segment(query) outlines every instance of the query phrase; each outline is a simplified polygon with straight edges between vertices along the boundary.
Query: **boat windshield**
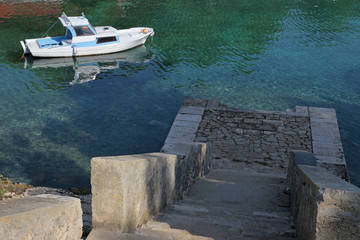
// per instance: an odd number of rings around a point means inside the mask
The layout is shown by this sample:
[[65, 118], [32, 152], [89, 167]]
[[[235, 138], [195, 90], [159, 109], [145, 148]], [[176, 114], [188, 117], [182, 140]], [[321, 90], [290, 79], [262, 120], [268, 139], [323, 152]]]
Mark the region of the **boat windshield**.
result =
[[91, 29], [87, 26], [75, 26], [74, 29], [76, 33], [77, 36], [84, 36], [95, 35]]
[[68, 29], [66, 29], [65, 39], [66, 38], [67, 39], [71, 39], [72, 38], [72, 34], [70, 30]]

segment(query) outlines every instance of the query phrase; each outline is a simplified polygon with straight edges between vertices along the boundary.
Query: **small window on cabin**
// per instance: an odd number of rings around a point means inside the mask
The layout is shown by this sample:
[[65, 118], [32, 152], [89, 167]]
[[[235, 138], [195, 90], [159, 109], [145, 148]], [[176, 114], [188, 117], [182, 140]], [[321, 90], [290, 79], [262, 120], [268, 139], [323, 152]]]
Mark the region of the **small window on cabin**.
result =
[[91, 29], [87, 26], [77, 26], [75, 27], [74, 28], [74, 29], [76, 33], [77, 36], [82, 36], [95, 35]]
[[117, 41], [116, 37], [114, 36], [110, 37], [106, 37], [98, 38], [97, 40], [97, 44], [110, 42]]

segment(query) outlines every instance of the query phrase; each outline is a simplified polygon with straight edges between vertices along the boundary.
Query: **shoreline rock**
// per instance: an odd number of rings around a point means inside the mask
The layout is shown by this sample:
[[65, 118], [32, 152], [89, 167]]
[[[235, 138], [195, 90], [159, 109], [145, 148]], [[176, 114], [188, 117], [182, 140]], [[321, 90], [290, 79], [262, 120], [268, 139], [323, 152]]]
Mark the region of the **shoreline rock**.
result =
[[82, 219], [83, 221], [83, 236], [87, 236], [90, 232], [92, 228], [92, 217], [91, 202], [92, 197], [91, 192], [85, 189], [71, 188], [70, 189], [70, 190], [55, 188], [45, 187], [33, 187], [28, 189], [24, 192], [23, 197], [44, 194], [53, 194], [57, 195], [74, 197], [79, 198], [81, 202], [81, 206], [83, 213]]

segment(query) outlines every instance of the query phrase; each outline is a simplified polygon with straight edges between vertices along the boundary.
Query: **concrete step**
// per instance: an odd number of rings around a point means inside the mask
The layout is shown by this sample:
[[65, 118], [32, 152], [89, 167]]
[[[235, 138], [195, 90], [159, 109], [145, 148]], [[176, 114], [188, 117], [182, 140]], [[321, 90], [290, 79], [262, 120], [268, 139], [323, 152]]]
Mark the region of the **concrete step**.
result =
[[157, 220], [169, 224], [172, 228], [181, 229], [185, 229], [192, 234], [210, 237], [217, 239], [290, 239], [294, 238], [296, 233], [291, 214], [289, 196], [282, 191], [286, 188], [286, 179], [273, 174], [248, 172], [233, 170], [223, 170], [217, 169], [198, 181], [192, 188], [188, 197], [176, 203], [171, 207], [165, 210], [164, 213], [158, 216]]
[[283, 191], [286, 187], [286, 179], [275, 177], [271, 175], [257, 174], [249, 174], [237, 171], [229, 170], [214, 170], [214, 171], [201, 180], [197, 181], [190, 191], [189, 197], [178, 203], [180, 205], [184, 203], [207, 207], [208, 209], [219, 206], [226, 208], [234, 209], [241, 212], [251, 212], [255, 211], [272, 212], [289, 211], [290, 205], [289, 195], [285, 194]]
[[[110, 230], [106, 229], [96, 229], [92, 230], [86, 240], [213, 240], [213, 238], [204, 237], [200, 236], [192, 235], [187, 230], [172, 229], [169, 225], [165, 224], [168, 227], [160, 227], [158, 226], [154, 227], [155, 223], [151, 223], [152, 228], [148, 226], [144, 225], [142, 228], [138, 228], [134, 233], [124, 233]], [[160, 223], [157, 225], [164, 225], [164, 223]]]
[[276, 219], [261, 218], [257, 217], [242, 216], [223, 218], [208, 217], [204, 216], [200, 217], [174, 214], [165, 214], [157, 220], [168, 223], [172, 228], [181, 229], [185, 229], [192, 234], [210, 237], [217, 239], [241, 239], [249, 237], [253, 238], [276, 239], [282, 237], [295, 237], [295, 229], [292, 229], [290, 224], [286, 221], [279, 221]]
[[174, 228], [171, 228], [169, 224], [163, 222], [153, 221], [148, 221], [147, 223], [137, 230], [137, 234], [146, 233], [147, 231], [166, 232], [175, 240], [212, 240], [213, 238], [206, 237], [197, 235], [194, 235], [185, 230], [178, 229]]
[[234, 211], [233, 209], [218, 207], [212, 207], [211, 209], [201, 208], [197, 208], [194, 206], [187, 206], [181, 205], [183, 206], [178, 206], [174, 208], [173, 207], [166, 210], [163, 214], [159, 214], [158, 217], [161, 218], [166, 215], [173, 215], [171, 214], [193, 217], [200, 217], [218, 219], [236, 219], [243, 220], [262, 221], [265, 223], [269, 222], [278, 224], [282, 224], [292, 226], [293, 220], [291, 212], [287, 211], [279, 212], [266, 212], [262, 211], [244, 212]]
[[204, 205], [204, 203], [205, 203], [203, 199], [201, 198], [190, 197], [186, 196], [185, 198], [178, 202], [178, 203], [180, 202], [189, 204], [198, 205]]
[[161, 222], [152, 221], [148, 221], [147, 223], [140, 228], [137, 228], [134, 233], [126, 233], [105, 229], [93, 229], [85, 240], [141, 240], [145, 239], [150, 240], [213, 240], [213, 238], [204, 237], [202, 236], [198, 236], [191, 234], [185, 230], [175, 229], [171, 228], [169, 224]]
[[151, 240], [172, 240], [171, 236], [166, 232], [157, 231], [159, 232], [154, 231], [148, 234], [139, 234], [125, 233], [104, 229], [93, 229], [90, 233], [86, 239], [87, 240], [139, 240], [144, 240], [142, 239]]
[[209, 208], [204, 206], [192, 205], [180, 201], [180, 202], [165, 210], [163, 215], [159, 215], [159, 217], [163, 216], [167, 214], [171, 214], [188, 216], [197, 217], [209, 217], [213, 218], [234, 219], [256, 219], [260, 221], [261, 219], [265, 222], [271, 222], [279, 224], [291, 225], [292, 221], [291, 213], [288, 208], [283, 211], [276, 212], [272, 211], [262, 211], [260, 210], [251, 212], [245, 211], [247, 212], [238, 211], [236, 208], [222, 207], [220, 203], [219, 206], [213, 206]]
[[290, 208], [289, 204], [283, 205], [281, 203], [277, 203], [276, 206], [268, 208], [264, 207], [259, 207], [255, 209], [250, 208], [244, 209], [240, 204], [240, 202], [236, 201], [235, 202], [229, 201], [217, 201], [210, 199], [205, 199], [200, 201], [198, 200], [194, 201], [192, 198], [187, 198], [177, 202], [166, 210], [172, 210], [170, 209], [177, 210], [192, 213], [194, 214], [199, 212], [200, 213], [216, 214], [224, 212], [239, 212], [243, 214], [247, 213], [251, 215], [254, 212], [270, 212], [279, 213], [285, 215], [290, 214]]

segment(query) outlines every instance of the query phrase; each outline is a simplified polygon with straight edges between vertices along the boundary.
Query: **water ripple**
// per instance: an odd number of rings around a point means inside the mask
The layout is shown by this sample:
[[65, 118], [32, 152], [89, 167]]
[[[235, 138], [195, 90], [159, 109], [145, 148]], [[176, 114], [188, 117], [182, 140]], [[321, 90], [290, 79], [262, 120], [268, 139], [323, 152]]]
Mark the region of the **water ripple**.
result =
[[12, 0], [7, 1], [0, 1], [0, 19], [17, 18], [31, 17], [58, 16], [60, 12], [61, 14], [63, 1], [59, 0], [53, 1], [50, 0], [46, 1], [30, 1]]
[[[357, 160], [360, 143], [360, 109], [359, 79], [360, 69], [360, 41], [358, 33], [360, 27], [359, 0], [339, 1], [310, 1], [264, 0], [240, 1], [236, 0], [222, 1], [196, 0], [162, 1], [130, 0], [109, 1], [61, 0], [0, 0], [0, 112], [0, 146], [0, 172], [12, 177], [39, 184], [64, 187], [77, 185], [89, 187], [89, 163], [92, 156], [127, 154], [159, 150], [184, 97], [208, 98], [217, 99], [232, 107], [282, 110], [299, 105], [306, 105], [336, 108], [350, 174], [359, 185], [360, 165]], [[151, 44], [146, 45], [151, 49], [151, 56], [138, 58], [134, 61], [94, 61], [76, 65], [71, 58], [70, 65], [44, 68], [29, 67], [24, 70], [24, 62], [20, 59], [22, 52], [19, 40], [41, 36], [63, 11], [70, 16], [85, 13], [93, 25], [109, 25], [118, 28], [126, 28], [136, 26], [149, 26], [154, 28], [156, 33]], [[86, 77], [85, 69], [97, 80], [70, 85], [76, 74]], [[52, 60], [46, 59], [44, 65], [51, 64]]]

